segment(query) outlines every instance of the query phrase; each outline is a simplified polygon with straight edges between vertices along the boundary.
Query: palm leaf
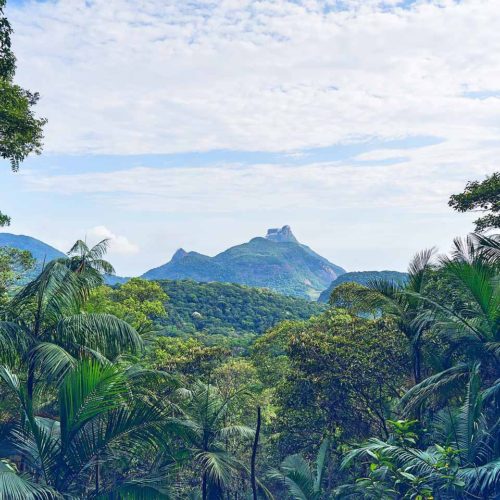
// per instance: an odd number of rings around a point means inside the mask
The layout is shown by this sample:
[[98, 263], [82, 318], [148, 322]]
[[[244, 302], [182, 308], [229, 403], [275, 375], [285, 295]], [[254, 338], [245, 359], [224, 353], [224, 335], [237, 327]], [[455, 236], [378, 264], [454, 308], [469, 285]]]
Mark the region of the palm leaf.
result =
[[62, 499], [62, 497], [49, 487], [44, 485], [38, 484], [32, 481], [27, 477], [23, 475], [19, 475], [11, 465], [4, 461], [0, 460], [0, 498], [12, 500], [49, 500]]
[[460, 384], [464, 377], [468, 376], [470, 372], [470, 366], [464, 363], [460, 363], [452, 367], [439, 373], [429, 377], [407, 391], [400, 401], [400, 404], [403, 409], [404, 414], [410, 414], [424, 401], [433, 395], [437, 394], [444, 389], [453, 388]]
[[39, 368], [42, 372], [43, 378], [49, 383], [54, 383], [59, 384], [69, 371], [76, 366], [77, 360], [63, 348], [55, 344], [42, 342], [37, 344], [29, 353], [29, 361], [33, 369]]
[[71, 316], [62, 318], [58, 323], [56, 328], [57, 332], [57, 338], [65, 345], [81, 345], [98, 351], [109, 359], [112, 359], [122, 353], [127, 351], [136, 353], [142, 349], [143, 345], [143, 341], [135, 329], [126, 322], [115, 317], [109, 314], [78, 314]]
[[29, 330], [25, 328], [21, 325], [11, 321], [0, 321], [0, 344], [2, 347], [0, 351], [0, 362], [8, 365], [12, 367], [18, 364], [28, 349], [33, 340]]
[[327, 438], [325, 438], [322, 443], [318, 451], [316, 459], [316, 478], [314, 484], [314, 492], [321, 492], [321, 485], [328, 451], [330, 443], [330, 440]]
[[466, 491], [476, 495], [481, 495], [481, 498], [497, 498], [500, 488], [500, 459], [496, 459], [484, 465], [473, 467], [463, 468], [458, 471], [457, 476], [466, 483]]

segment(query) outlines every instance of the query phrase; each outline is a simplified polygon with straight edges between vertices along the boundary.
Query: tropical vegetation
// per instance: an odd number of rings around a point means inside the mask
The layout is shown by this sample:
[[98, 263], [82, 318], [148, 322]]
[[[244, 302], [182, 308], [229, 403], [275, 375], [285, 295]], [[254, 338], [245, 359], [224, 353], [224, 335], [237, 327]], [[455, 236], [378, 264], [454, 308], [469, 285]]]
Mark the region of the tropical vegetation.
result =
[[[459, 211], [480, 210], [487, 213], [475, 222], [477, 232], [455, 241], [451, 254], [439, 255], [431, 248], [415, 255], [405, 276], [385, 274], [334, 285], [326, 303], [320, 305], [238, 285], [134, 279], [109, 287], [104, 284], [115, 269], [106, 259], [108, 240], [92, 245], [79, 239], [66, 254], [34, 266], [33, 254], [11, 248], [0, 249], [0, 500], [93, 499], [312, 500], [349, 499], [404, 500], [500, 499], [500, 235], [487, 230], [498, 228], [499, 173], [471, 183], [448, 203]], [[342, 271], [297, 242], [287, 227], [212, 258], [181, 251], [166, 268], [170, 273], [188, 263], [209, 282], [214, 274], [228, 280], [224, 264], [235, 258], [251, 270], [254, 260], [249, 248], [265, 253], [270, 269], [285, 263], [289, 276], [273, 273], [274, 289], [314, 297]], [[0, 154], [16, 170], [28, 153], [40, 151], [43, 120], [35, 118], [31, 109], [39, 97], [14, 85], [15, 59], [10, 46], [11, 27], [4, 15], [5, 0], [0, 0]], [[262, 276], [254, 274], [250, 284], [260, 285]], [[10, 220], [0, 212], [0, 227]]]
[[[478, 232], [455, 242], [451, 254], [439, 256], [432, 250], [420, 252], [410, 264], [405, 281], [374, 279], [364, 285], [346, 282], [333, 290], [328, 307], [304, 309], [304, 316], [290, 319], [283, 312], [269, 328], [251, 321], [245, 345], [235, 343], [223, 330], [194, 331], [188, 321], [169, 326], [168, 317], [192, 319], [195, 307], [203, 318], [206, 293], [218, 293], [227, 303], [220, 302], [221, 311], [238, 306], [232, 317], [247, 310], [255, 318], [260, 314], [246, 299], [258, 298], [260, 305], [276, 294], [240, 286], [134, 279], [113, 287], [104, 286], [105, 275], [114, 271], [106, 259], [107, 240], [92, 246], [78, 240], [65, 257], [52, 260], [30, 281], [21, 287], [16, 277], [33, 262], [21, 251], [4, 252], [0, 277], [2, 289], [0, 332], [0, 498], [187, 498], [220, 499], [255, 498], [325, 499], [495, 499], [500, 493], [500, 236]], [[235, 298], [221, 294], [229, 286]], [[287, 306], [286, 302], [271, 302], [272, 307]]]

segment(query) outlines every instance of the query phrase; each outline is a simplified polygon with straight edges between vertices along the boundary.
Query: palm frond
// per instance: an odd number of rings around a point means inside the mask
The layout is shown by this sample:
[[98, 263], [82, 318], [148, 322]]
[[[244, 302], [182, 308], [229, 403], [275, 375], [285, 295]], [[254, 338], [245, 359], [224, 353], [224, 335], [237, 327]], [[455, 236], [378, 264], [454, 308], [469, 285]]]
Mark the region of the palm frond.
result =
[[392, 458], [401, 466], [411, 469], [414, 474], [418, 474], [424, 476], [433, 474], [435, 470], [435, 465], [439, 459], [432, 450], [424, 451], [414, 448], [406, 448], [387, 443], [377, 438], [371, 438], [364, 444], [346, 454], [341, 464], [341, 470], [348, 468], [355, 460], [365, 458], [372, 460], [376, 452]]
[[15, 317], [27, 309], [32, 310], [34, 304], [36, 309], [34, 322], [39, 325], [45, 320], [56, 321], [64, 315], [78, 313], [88, 294], [89, 290], [84, 287], [78, 277], [65, 265], [57, 261], [51, 261], [37, 277], [18, 292], [9, 305], [9, 309]]
[[135, 329], [126, 322], [109, 314], [78, 314], [71, 316], [62, 318], [58, 323], [57, 328], [57, 337], [63, 345], [80, 345], [97, 350], [109, 359], [112, 359], [122, 353], [127, 351], [137, 353], [143, 348], [143, 341]]
[[77, 255], [84, 255], [88, 253], [89, 252], [89, 248], [85, 241], [79, 239], [75, 242], [71, 248], [67, 253], [68, 256]]
[[69, 371], [76, 366], [77, 360], [62, 347], [52, 343], [40, 342], [29, 352], [29, 362], [34, 370], [38, 369], [46, 382], [51, 383], [59, 384]]
[[203, 471], [205, 471], [210, 482], [214, 484], [224, 485], [229, 483], [235, 472], [241, 465], [233, 456], [226, 452], [222, 451], [201, 451], [195, 454], [195, 459], [200, 465]]
[[500, 234], [495, 234], [488, 236], [478, 233], [474, 233], [472, 236], [475, 242], [477, 248], [482, 258], [491, 264], [496, 265], [500, 263]]
[[44, 485], [38, 484], [32, 481], [26, 476], [18, 474], [14, 468], [6, 461], [0, 460], [0, 498], [12, 500], [51, 500], [62, 499], [62, 497], [49, 487]]
[[464, 363], [460, 363], [448, 369], [427, 378], [407, 391], [405, 395], [401, 399], [400, 404], [405, 414], [409, 414], [425, 400], [433, 395], [439, 393], [439, 391], [453, 387], [460, 383], [463, 379], [469, 375], [470, 371], [470, 366]]
[[33, 339], [28, 329], [17, 323], [10, 321], [0, 321], [0, 344], [2, 347], [0, 351], [0, 362], [12, 366], [17, 365], [27, 351]]
[[123, 374], [116, 368], [110, 365], [104, 366], [92, 360], [84, 360], [66, 377], [59, 390], [59, 398], [61, 429], [61, 438], [63, 449], [67, 448], [78, 431], [89, 421], [97, 416], [119, 407], [123, 402], [123, 396], [127, 394], [127, 385]]
[[101, 259], [105, 256], [109, 248], [111, 240], [108, 238], [102, 240], [93, 246], [90, 250], [88, 248], [88, 254], [90, 258], [94, 261]]
[[481, 498], [496, 498], [500, 491], [500, 459], [496, 459], [483, 465], [474, 467], [463, 468], [458, 471], [457, 476], [466, 483], [466, 491], [476, 495], [481, 495]]
[[432, 259], [436, 251], [435, 247], [430, 249], [427, 249], [420, 252], [415, 255], [409, 265], [408, 271], [409, 277], [408, 281], [405, 288], [417, 293], [421, 292], [425, 283], [425, 278], [427, 273], [432, 267]]
[[252, 439], [255, 434], [255, 430], [249, 427], [242, 425], [231, 425], [223, 428], [218, 431], [219, 438], [222, 440], [233, 438], [237, 438]]
[[319, 492], [321, 488], [321, 485], [325, 468], [326, 459], [330, 444], [330, 440], [327, 438], [325, 438], [322, 443], [318, 451], [316, 459], [316, 476], [314, 484], [314, 491]]

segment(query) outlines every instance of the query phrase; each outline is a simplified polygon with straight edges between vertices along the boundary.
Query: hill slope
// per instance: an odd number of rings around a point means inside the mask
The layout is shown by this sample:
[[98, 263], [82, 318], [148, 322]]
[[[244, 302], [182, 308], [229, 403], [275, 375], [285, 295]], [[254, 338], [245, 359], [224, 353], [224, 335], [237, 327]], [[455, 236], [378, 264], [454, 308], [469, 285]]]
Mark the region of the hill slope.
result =
[[383, 279], [400, 283], [406, 281], [407, 277], [407, 273], [386, 270], [384, 271], [372, 271], [352, 272], [348, 272], [340, 276], [332, 282], [330, 286], [320, 294], [318, 301], [320, 302], [327, 303], [331, 293], [334, 289], [343, 283], [348, 282], [354, 282], [362, 285], [366, 285], [370, 281], [378, 279]]
[[216, 282], [208, 283], [199, 283], [189, 280], [163, 280], [158, 282], [170, 298], [165, 305], [169, 317], [159, 319], [159, 323], [165, 327], [184, 332], [204, 331], [210, 333], [262, 333], [279, 322], [288, 319], [308, 319], [312, 316], [321, 313], [325, 307], [321, 304], [298, 298], [288, 297], [263, 289], [253, 288], [242, 285]]
[[67, 257], [64, 253], [45, 243], [35, 238], [23, 235], [17, 235], [9, 233], [0, 233], [0, 247], [6, 247], [15, 248], [21, 250], [28, 250], [36, 261], [36, 265], [35, 269], [31, 274], [35, 274], [40, 271], [44, 261], [46, 263], [58, 258]]
[[332, 281], [346, 271], [322, 257], [305, 245], [300, 244], [293, 235], [289, 226], [279, 229], [270, 229], [266, 238], [257, 237], [244, 244], [232, 247], [214, 257], [179, 249], [168, 263], [144, 273], [143, 277], [147, 279], [190, 279], [202, 282], [223, 282], [244, 284], [250, 286], [267, 288], [291, 296], [316, 299], [319, 295]]
[[[36, 265], [34, 270], [30, 272], [28, 277], [35, 277], [41, 270], [44, 262], [47, 263], [58, 258], [65, 258], [67, 255], [53, 247], [35, 238], [23, 235], [17, 235], [9, 233], [0, 233], [0, 247], [9, 247], [29, 251], [36, 261]], [[110, 285], [126, 282], [129, 279], [118, 276], [105, 275], [105, 282]]]

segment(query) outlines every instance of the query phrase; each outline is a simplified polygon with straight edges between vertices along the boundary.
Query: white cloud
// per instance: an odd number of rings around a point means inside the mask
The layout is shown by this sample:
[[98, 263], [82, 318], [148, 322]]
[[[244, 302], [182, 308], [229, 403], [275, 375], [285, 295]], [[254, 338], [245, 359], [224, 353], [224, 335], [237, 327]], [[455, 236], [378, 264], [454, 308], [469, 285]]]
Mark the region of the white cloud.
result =
[[139, 253], [139, 247], [130, 241], [124, 236], [114, 234], [112, 231], [105, 226], [101, 225], [92, 228], [87, 231], [87, 238], [94, 244], [105, 239], [110, 239], [109, 246], [110, 254], [127, 255]]
[[[364, 159], [366, 163], [353, 163], [348, 161], [311, 163], [303, 165], [285, 164], [223, 165], [184, 168], [172, 167], [166, 169], [139, 167], [103, 172], [45, 175], [29, 171], [20, 174], [31, 191], [57, 193], [61, 195], [84, 194], [103, 204], [138, 213], [159, 212], [176, 214], [197, 213], [227, 214], [252, 211], [274, 211], [300, 208], [319, 211], [349, 209], [393, 208], [397, 212], [436, 214], [450, 213], [447, 201], [450, 194], [462, 190], [467, 180], [483, 177], [497, 168], [496, 160], [500, 153], [500, 146], [486, 148], [472, 147], [470, 143], [452, 144], [446, 142], [431, 146], [401, 150], [383, 150], [358, 156], [355, 160]], [[402, 157], [399, 163], [385, 165], [375, 165], [368, 162]]]
[[41, 93], [40, 111], [50, 119], [46, 132], [46, 150], [64, 152], [145, 153], [157, 152], [200, 151], [219, 148], [257, 150], [292, 150], [371, 137], [402, 137], [408, 135], [435, 135], [451, 140], [498, 139], [500, 99], [468, 99], [467, 92], [500, 90], [500, 11], [497, 0], [417, 0], [407, 10], [397, 6], [402, 2], [367, 0], [334, 1], [324, 0], [232, 0], [185, 2], [178, 0], [61, 0], [53, 2], [28, 2], [9, 10], [15, 30], [15, 49], [19, 59], [19, 81]]

